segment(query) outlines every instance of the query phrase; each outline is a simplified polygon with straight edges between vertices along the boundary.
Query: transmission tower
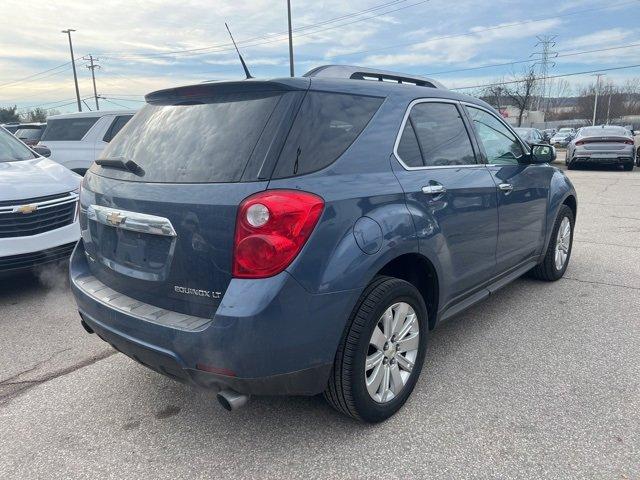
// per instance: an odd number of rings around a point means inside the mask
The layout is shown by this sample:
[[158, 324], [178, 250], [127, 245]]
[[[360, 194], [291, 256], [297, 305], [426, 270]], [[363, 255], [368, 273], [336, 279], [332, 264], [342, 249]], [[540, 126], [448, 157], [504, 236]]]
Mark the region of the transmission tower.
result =
[[556, 45], [556, 41], [557, 35], [546, 35], [542, 36], [536, 36], [538, 41], [535, 46], [535, 48], [540, 48], [540, 51], [532, 53], [531, 57], [538, 59], [534, 64], [534, 68], [539, 65], [539, 78], [541, 78], [541, 83], [538, 90], [537, 106], [537, 110], [540, 110], [543, 105], [543, 101], [546, 97], [548, 83], [546, 77], [548, 76], [550, 67], [554, 67], [555, 63], [552, 59], [557, 57], [558, 53], [553, 50]]

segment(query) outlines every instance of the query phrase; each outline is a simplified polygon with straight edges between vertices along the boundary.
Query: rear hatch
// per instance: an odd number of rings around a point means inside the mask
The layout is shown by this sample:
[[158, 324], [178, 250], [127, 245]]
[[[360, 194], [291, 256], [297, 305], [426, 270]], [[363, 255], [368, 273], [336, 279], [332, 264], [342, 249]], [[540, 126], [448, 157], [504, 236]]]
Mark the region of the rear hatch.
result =
[[[115, 161], [108, 166], [93, 165], [85, 180], [81, 200], [81, 228], [90, 270], [101, 281], [115, 290], [135, 299], [174, 311], [208, 318], [214, 313], [231, 279], [232, 255], [237, 207], [244, 198], [266, 188], [284, 141], [308, 84], [308, 80], [293, 79], [277, 82], [246, 81], [204, 84], [161, 91], [146, 96], [148, 102], [104, 151], [101, 158]], [[138, 169], [131, 172], [121, 165], [133, 161]]]

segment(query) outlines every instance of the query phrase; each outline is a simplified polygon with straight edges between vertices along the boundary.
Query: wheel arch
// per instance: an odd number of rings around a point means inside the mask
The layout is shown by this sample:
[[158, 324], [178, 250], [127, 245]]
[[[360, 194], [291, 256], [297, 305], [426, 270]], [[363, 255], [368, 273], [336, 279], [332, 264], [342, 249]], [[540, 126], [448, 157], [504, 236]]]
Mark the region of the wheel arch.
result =
[[387, 276], [401, 279], [410, 283], [418, 289], [422, 296], [426, 304], [429, 318], [429, 329], [433, 329], [437, 320], [440, 292], [440, 288], [437, 271], [433, 263], [426, 257], [419, 253], [406, 253], [392, 259], [383, 266], [376, 274], [376, 276]]

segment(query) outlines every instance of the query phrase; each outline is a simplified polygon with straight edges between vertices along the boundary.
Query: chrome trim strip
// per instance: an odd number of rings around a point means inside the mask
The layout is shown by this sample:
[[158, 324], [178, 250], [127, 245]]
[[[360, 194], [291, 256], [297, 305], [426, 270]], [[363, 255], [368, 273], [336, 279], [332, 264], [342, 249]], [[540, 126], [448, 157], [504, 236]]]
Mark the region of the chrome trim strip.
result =
[[137, 319], [172, 328], [188, 331], [194, 331], [203, 329], [212, 322], [212, 318], [205, 318], [176, 312], [142, 302], [120, 293], [107, 286], [91, 274], [72, 279], [76, 287], [95, 301], [119, 312]]
[[404, 169], [409, 171], [420, 170], [443, 169], [475, 168], [482, 167], [486, 165], [481, 163], [460, 165], [451, 165], [431, 166], [413, 167], [406, 165], [402, 160], [397, 151], [401, 137], [412, 108], [416, 105], [422, 103], [445, 103], [457, 105], [461, 105], [461, 101], [443, 98], [435, 98], [425, 98], [413, 100], [408, 106], [406, 110], [398, 133], [394, 145], [393, 153], [395, 157]]
[[177, 236], [176, 232], [171, 223], [167, 218], [146, 214], [116, 209], [98, 205], [90, 205], [87, 209], [87, 218], [98, 222], [107, 226], [143, 233], [173, 237]]
[[[41, 202], [27, 203], [17, 203], [14, 205], [0, 207], [0, 214], [5, 213], [16, 213], [16, 209], [23, 206], [28, 205], [35, 205], [38, 211], [45, 208], [53, 207], [69, 203], [77, 202], [79, 195], [75, 193], [71, 192], [66, 197], [62, 197], [57, 199], [49, 200]], [[17, 202], [21, 202], [18, 199]]]

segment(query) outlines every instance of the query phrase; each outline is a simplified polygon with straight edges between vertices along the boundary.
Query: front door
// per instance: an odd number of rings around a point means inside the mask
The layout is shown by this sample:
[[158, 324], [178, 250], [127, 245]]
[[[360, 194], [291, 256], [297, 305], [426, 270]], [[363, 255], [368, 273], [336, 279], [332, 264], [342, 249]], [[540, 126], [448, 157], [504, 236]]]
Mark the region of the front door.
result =
[[497, 269], [499, 273], [506, 271], [540, 254], [544, 243], [549, 186], [553, 170], [547, 165], [533, 164], [527, 163], [528, 153], [512, 131], [499, 119], [488, 111], [467, 105], [467, 110], [487, 159], [487, 166], [495, 182], [498, 206], [499, 229], [498, 244], [496, 256]]
[[429, 256], [437, 258], [441, 266], [440, 288], [444, 307], [452, 301], [469, 293], [492, 277], [495, 272], [495, 255], [498, 227], [495, 185], [489, 172], [483, 164], [477, 162], [476, 155], [464, 121], [461, 106], [456, 102], [426, 101], [415, 102], [404, 122], [402, 133], [396, 145], [395, 154], [400, 162], [393, 162], [396, 175], [404, 189], [408, 206], [413, 216], [421, 250]]

